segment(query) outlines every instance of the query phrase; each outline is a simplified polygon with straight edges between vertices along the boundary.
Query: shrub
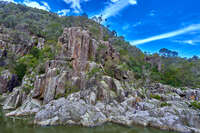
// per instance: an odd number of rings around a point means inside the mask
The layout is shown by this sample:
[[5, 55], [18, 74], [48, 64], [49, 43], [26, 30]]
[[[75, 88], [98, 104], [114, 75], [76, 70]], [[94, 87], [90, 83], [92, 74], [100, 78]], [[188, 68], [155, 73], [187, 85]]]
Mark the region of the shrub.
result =
[[33, 86], [26, 84], [25, 84], [23, 88], [23, 90], [27, 95], [31, 90], [32, 88], [33, 90]]
[[79, 91], [74, 84], [73, 86], [71, 81], [67, 81], [65, 84], [65, 97], [67, 97], [71, 94]]
[[163, 107], [167, 106], [171, 106], [171, 104], [166, 102], [163, 102], [163, 104], [162, 102], [160, 106]]
[[27, 65], [26, 65], [23, 63], [17, 63], [14, 69], [16, 74], [17, 75], [19, 80], [22, 81], [23, 78], [26, 73], [27, 69]]
[[38, 64], [38, 59], [33, 56], [34, 55], [27, 54], [29, 55], [26, 55], [22, 57], [17, 61], [20, 63], [22, 63], [26, 65], [28, 69], [29, 68], [35, 68]]
[[47, 45], [48, 46], [46, 46], [41, 50], [40, 55], [40, 59], [53, 59], [55, 55], [55, 52], [53, 52], [51, 47]]
[[40, 51], [37, 47], [33, 47], [30, 51], [30, 54], [34, 56], [33, 57], [37, 58], [38, 60], [40, 56]]
[[95, 74], [101, 72], [101, 69], [97, 67], [93, 68], [90, 72], [87, 73], [88, 77], [88, 79], [92, 78]]
[[99, 52], [103, 50], [106, 50], [107, 48], [108, 47], [102, 44], [100, 44], [97, 49], [97, 52]]
[[200, 102], [194, 101], [195, 102], [191, 102], [190, 105], [190, 106], [195, 108], [200, 109]]
[[42, 64], [38, 66], [38, 74], [40, 75], [45, 73], [45, 66], [46, 65]]
[[150, 98], [157, 99], [157, 100], [161, 100], [161, 96], [160, 95], [150, 94]]

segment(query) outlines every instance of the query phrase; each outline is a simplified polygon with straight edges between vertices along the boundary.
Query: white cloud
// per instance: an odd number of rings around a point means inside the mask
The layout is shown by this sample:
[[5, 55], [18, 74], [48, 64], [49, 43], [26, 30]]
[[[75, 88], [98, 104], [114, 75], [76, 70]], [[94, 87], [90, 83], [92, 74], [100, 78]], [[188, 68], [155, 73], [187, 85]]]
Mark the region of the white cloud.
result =
[[191, 25], [182, 29], [166, 33], [159, 35], [153, 36], [145, 39], [137, 40], [131, 42], [132, 45], [138, 45], [154, 41], [159, 40], [165, 39], [180, 35], [190, 32], [200, 30], [200, 24], [193, 24], [195, 25]]
[[0, 0], [1, 1], [9, 2], [16, 3], [14, 0]]
[[117, 15], [121, 10], [130, 5], [134, 5], [138, 3], [137, 2], [136, 0], [112, 0], [113, 3], [109, 4], [99, 15], [96, 16], [100, 16], [102, 13], [102, 17], [104, 21], [105, 19], [110, 17], [113, 16]]
[[129, 3], [133, 5], [137, 4], [137, 1], [135, 0], [129, 0]]
[[41, 3], [49, 10], [51, 10], [51, 9], [47, 2], [42, 1]]
[[35, 1], [25, 0], [23, 2], [24, 5], [31, 7], [40, 9], [48, 11], [50, 10], [50, 8], [48, 4], [49, 3], [44, 2], [40, 2], [42, 3], [42, 5]]
[[69, 14], [70, 10], [71, 9], [63, 9], [57, 12], [60, 16], [66, 16], [68, 12]]
[[70, 6], [74, 11], [74, 13], [80, 13], [82, 11], [81, 6], [82, 1], [83, 2], [87, 2], [90, 0], [64, 0], [65, 3], [70, 4], [72, 5]]

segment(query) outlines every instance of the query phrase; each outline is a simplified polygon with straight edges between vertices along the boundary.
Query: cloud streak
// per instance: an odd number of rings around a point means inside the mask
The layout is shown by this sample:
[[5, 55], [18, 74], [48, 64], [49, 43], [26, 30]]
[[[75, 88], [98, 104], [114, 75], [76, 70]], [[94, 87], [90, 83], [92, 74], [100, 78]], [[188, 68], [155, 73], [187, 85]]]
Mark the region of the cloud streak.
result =
[[118, 0], [114, 0], [111, 2], [115, 2], [110, 4], [98, 15], [96, 16], [100, 16], [102, 14], [103, 21], [104, 20], [112, 16], [114, 16], [123, 9], [129, 5], [133, 5], [137, 4], [137, 1], [135, 0], [120, 0], [116, 1]]
[[195, 24], [191, 25], [182, 29], [181, 29], [174, 31], [166, 33], [159, 35], [154, 36], [144, 39], [132, 41], [131, 42], [132, 45], [138, 45], [143, 44], [154, 41], [159, 40], [165, 39], [173, 37], [184, 34], [190, 32], [200, 30], [200, 24]]
[[49, 7], [48, 3], [44, 2], [40, 2], [43, 4], [39, 4], [39, 3], [35, 1], [25, 0], [23, 2], [24, 5], [34, 8], [36, 8], [48, 11], [51, 10], [50, 5]]

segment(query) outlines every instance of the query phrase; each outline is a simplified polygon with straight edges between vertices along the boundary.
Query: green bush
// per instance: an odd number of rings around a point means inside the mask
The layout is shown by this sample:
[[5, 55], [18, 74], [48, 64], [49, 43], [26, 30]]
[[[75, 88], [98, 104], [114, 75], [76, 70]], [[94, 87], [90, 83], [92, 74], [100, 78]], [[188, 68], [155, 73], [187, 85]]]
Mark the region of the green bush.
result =
[[200, 109], [200, 102], [194, 101], [195, 102], [191, 102], [190, 105], [191, 106], [197, 109]]
[[23, 88], [23, 90], [26, 94], [30, 94], [28, 93], [32, 90], [30, 89], [33, 89], [33, 86], [25, 84]]
[[161, 96], [159, 95], [150, 94], [150, 98], [157, 99], [157, 100], [161, 100]]
[[34, 56], [33, 57], [37, 58], [38, 60], [40, 56], [40, 51], [37, 47], [33, 47], [30, 51], [30, 54]]
[[38, 74], [40, 75], [45, 73], [45, 64], [42, 64], [38, 66]]
[[88, 79], [92, 78], [94, 75], [102, 71], [101, 70], [101, 69], [97, 67], [96, 67], [91, 70], [91, 71], [87, 73], [88, 77]]
[[107, 48], [107, 46], [102, 44], [100, 44], [97, 49], [97, 52], [99, 52], [103, 50], [106, 50]]
[[26, 65], [23, 63], [17, 63], [14, 69], [16, 74], [17, 75], [19, 80], [22, 81], [23, 78], [26, 73], [27, 69], [27, 65]]
[[28, 67], [26, 68], [35, 68], [38, 64], [39, 62], [37, 58], [36, 59], [33, 55], [27, 54], [29, 55], [26, 55], [22, 57], [17, 61], [24, 64]]
[[53, 49], [48, 45], [47, 45], [41, 50], [40, 54], [41, 52], [40, 57], [42, 59], [49, 59], [50, 60], [54, 58], [55, 56], [55, 52], [51, 50]]
[[79, 90], [74, 84], [73, 86], [71, 81], [67, 81], [65, 84], [65, 97], [67, 97], [71, 94], [79, 91]]
[[171, 106], [171, 104], [166, 102], [163, 102], [163, 104], [162, 102], [160, 106], [163, 107], [167, 106]]

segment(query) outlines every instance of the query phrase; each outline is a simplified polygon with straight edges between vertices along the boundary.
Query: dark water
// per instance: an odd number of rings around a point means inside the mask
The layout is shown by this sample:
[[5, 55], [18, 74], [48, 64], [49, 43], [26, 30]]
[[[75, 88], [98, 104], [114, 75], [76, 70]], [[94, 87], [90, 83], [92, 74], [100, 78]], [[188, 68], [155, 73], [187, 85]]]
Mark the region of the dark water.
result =
[[24, 120], [15, 118], [10, 118], [4, 117], [4, 115], [1, 109], [0, 110], [0, 133], [171, 133], [173, 132], [163, 131], [151, 128], [135, 127], [137, 126], [129, 128], [113, 124], [105, 124], [104, 126], [93, 128], [86, 128], [78, 126], [62, 126], [46, 127], [34, 126], [30, 124], [27, 123], [29, 123], [28, 120]]

